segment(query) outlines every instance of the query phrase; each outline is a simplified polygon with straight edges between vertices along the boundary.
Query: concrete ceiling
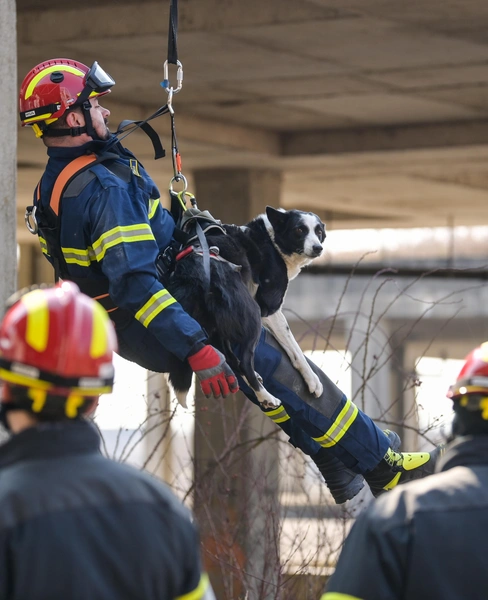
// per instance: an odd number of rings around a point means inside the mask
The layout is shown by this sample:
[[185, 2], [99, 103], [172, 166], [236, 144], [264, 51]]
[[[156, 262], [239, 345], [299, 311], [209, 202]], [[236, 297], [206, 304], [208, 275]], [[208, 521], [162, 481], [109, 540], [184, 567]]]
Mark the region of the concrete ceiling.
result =
[[[326, 219], [329, 229], [469, 225], [488, 224], [488, 3], [484, 0], [355, 0], [179, 0], [178, 52], [184, 68], [183, 89], [174, 98], [179, 147], [183, 157], [183, 173], [190, 175], [194, 169], [240, 167], [279, 169], [283, 174], [282, 206], [316, 211]], [[168, 96], [160, 86], [167, 49], [169, 0], [85, 0], [81, 5], [48, 0], [17, 0], [19, 83], [30, 68], [45, 59], [64, 56], [90, 64], [96, 59], [118, 82], [104, 104], [112, 110], [112, 126], [125, 118], [143, 118], [165, 103]], [[29, 131], [19, 129], [18, 172], [19, 206], [25, 206], [45, 163], [45, 148]], [[146, 137], [136, 132], [126, 141], [161, 185], [166, 186], [171, 176], [170, 158], [151, 164], [152, 150]], [[169, 118], [163, 115], [156, 126], [168, 147]], [[175, 71], [170, 67], [170, 82], [176, 85]]]

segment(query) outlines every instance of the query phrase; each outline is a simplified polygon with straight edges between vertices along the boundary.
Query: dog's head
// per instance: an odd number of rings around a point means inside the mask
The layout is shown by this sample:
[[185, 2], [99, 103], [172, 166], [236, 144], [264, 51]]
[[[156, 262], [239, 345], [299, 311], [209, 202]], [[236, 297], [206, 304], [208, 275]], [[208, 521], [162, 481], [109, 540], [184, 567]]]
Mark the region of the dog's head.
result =
[[277, 210], [267, 205], [266, 210], [266, 215], [273, 231], [274, 242], [282, 253], [289, 256], [294, 254], [301, 255], [311, 260], [320, 256], [323, 250], [323, 243], [326, 237], [324, 224], [316, 214], [297, 210]]

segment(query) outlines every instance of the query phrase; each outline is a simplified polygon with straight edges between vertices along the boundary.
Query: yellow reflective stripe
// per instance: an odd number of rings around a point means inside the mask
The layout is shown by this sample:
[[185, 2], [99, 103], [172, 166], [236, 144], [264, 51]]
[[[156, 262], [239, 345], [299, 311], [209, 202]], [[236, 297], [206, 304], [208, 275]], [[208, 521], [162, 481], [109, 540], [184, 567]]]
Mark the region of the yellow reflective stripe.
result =
[[35, 387], [41, 389], [48, 389], [52, 387], [50, 383], [31, 377], [10, 371], [0, 368], [0, 378], [5, 381], [27, 387], [29, 387], [33, 384], [35, 384]]
[[38, 352], [44, 352], [47, 347], [49, 338], [49, 314], [47, 296], [40, 290], [36, 290], [29, 294], [23, 297], [21, 301], [27, 312], [26, 327], [26, 341], [32, 348]]
[[95, 359], [103, 355], [107, 352], [108, 338], [108, 328], [109, 326], [108, 322], [109, 318], [106, 312], [100, 304], [96, 303], [93, 307], [92, 324], [92, 334], [90, 346], [90, 356]]
[[93, 244], [93, 249], [96, 255], [97, 261], [101, 261], [108, 249], [118, 244], [123, 243], [135, 242], [151, 240], [155, 240], [155, 239], [149, 224], [143, 223], [129, 226], [118, 226], [106, 232], [97, 240]]
[[346, 433], [358, 414], [358, 408], [349, 400], [347, 400], [343, 408], [332, 425], [324, 435], [318, 438], [312, 438], [316, 441], [323, 447], [330, 447], [338, 443]]
[[[0, 379], [12, 383], [28, 387], [33, 387], [38, 389], [49, 390], [56, 387], [54, 384], [32, 377], [0, 368]], [[83, 396], [96, 396], [98, 395], [112, 392], [112, 386], [101, 386], [97, 387], [70, 387], [70, 391], [73, 393], [77, 393]]]
[[173, 298], [167, 290], [163, 289], [152, 296], [136, 314], [135, 316], [146, 328], [154, 318], [168, 306], [176, 302], [175, 298]]
[[343, 594], [338, 592], [327, 592], [322, 596], [320, 600], [364, 600], [360, 598], [359, 597], [353, 596], [347, 594]]
[[97, 259], [96, 255], [92, 248], [90, 247], [86, 249], [69, 248], [61, 247], [66, 262], [70, 264], [76, 264], [82, 266], [90, 266], [91, 262], [95, 262]]
[[148, 218], [151, 219], [154, 215], [160, 203], [160, 199], [158, 198], [156, 199], [149, 199], [148, 212]]
[[35, 76], [33, 78], [27, 87], [25, 95], [25, 99], [28, 99], [32, 94], [39, 81], [43, 78], [50, 73], [55, 72], [67, 72], [81, 77], [82, 78], [85, 76], [84, 72], [77, 68], [65, 65], [58, 64], [46, 68], [41, 71]]
[[198, 586], [192, 591], [186, 594], [177, 597], [176, 600], [198, 600], [204, 598], [204, 595], [209, 585], [209, 579], [207, 574], [202, 574]]
[[27, 124], [32, 121], [37, 120], [35, 121], [41, 120], [45, 120], [49, 118], [52, 114], [53, 113], [45, 113], [47, 114], [37, 115], [37, 116], [26, 119], [24, 119], [23, 123]]
[[285, 409], [282, 405], [279, 407], [271, 411], [265, 411], [266, 416], [268, 416], [272, 421], [276, 423], [280, 423], [290, 419], [290, 418]]
[[47, 247], [47, 243], [45, 239], [40, 236], [39, 237], [39, 241], [41, 248], [42, 252], [46, 254], [48, 253]]

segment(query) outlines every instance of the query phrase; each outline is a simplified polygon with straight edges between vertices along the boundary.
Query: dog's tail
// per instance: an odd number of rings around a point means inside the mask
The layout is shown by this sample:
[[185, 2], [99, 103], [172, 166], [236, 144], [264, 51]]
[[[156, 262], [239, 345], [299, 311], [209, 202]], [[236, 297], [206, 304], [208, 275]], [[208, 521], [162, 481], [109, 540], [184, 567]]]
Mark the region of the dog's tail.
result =
[[169, 381], [174, 390], [177, 401], [185, 408], [187, 408], [187, 396], [192, 383], [193, 372], [187, 363], [181, 361], [175, 357], [171, 356], [170, 364], [168, 374]]

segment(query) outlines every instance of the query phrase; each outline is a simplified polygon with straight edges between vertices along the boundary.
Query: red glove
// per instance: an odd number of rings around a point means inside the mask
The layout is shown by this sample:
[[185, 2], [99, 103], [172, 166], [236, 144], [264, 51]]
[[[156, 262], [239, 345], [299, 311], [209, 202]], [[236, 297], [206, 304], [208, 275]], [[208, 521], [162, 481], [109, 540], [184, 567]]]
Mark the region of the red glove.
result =
[[201, 388], [205, 396], [209, 399], [212, 395], [216, 398], [224, 397], [239, 390], [237, 380], [233, 372], [226, 362], [223, 354], [210, 345], [205, 345], [201, 350], [188, 357], [188, 362], [191, 368], [200, 381]]

